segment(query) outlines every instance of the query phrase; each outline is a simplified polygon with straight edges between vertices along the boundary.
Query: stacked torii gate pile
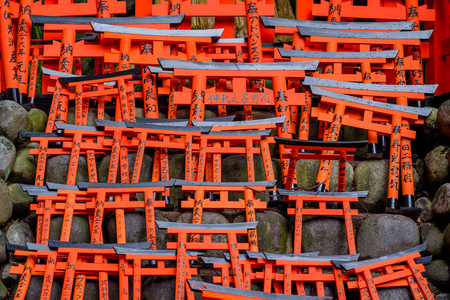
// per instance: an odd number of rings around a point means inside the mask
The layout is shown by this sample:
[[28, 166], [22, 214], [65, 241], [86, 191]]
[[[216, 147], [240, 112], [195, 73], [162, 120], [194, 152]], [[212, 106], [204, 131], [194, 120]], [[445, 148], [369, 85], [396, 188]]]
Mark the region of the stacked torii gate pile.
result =
[[[378, 299], [377, 288], [408, 286], [416, 299], [433, 297], [422, 275], [424, 262], [419, 253], [424, 246], [366, 263], [358, 262], [351, 217], [358, 214], [349, 205], [368, 192], [348, 193], [345, 186], [345, 162], [354, 158], [348, 153], [368, 142], [338, 142], [340, 127], [344, 125], [368, 130], [370, 154], [378, 158], [377, 135], [390, 136], [390, 170], [387, 212], [417, 217], [412, 180], [412, 157], [410, 140], [416, 137], [410, 124], [421, 124], [431, 111], [420, 106], [408, 107], [409, 99], [419, 103], [436, 91], [436, 85], [423, 85], [421, 65], [421, 40], [427, 40], [432, 32], [417, 30], [419, 20], [412, 9], [407, 15], [411, 22], [388, 22], [340, 23], [342, 3], [338, 0], [329, 1], [328, 22], [275, 19], [273, 1], [218, 2], [199, 5], [176, 0], [154, 4], [136, 0], [136, 17], [117, 18], [110, 16], [124, 13], [124, 1], [97, 0], [79, 4], [62, 2], [44, 3], [23, 0], [19, 3], [6, 1], [2, 6], [2, 86], [7, 98], [28, 106], [37, 105], [36, 88], [37, 64], [43, 61], [42, 93], [52, 96], [48, 122], [44, 133], [21, 132], [22, 136], [39, 143], [39, 148], [29, 150], [38, 160], [35, 184], [21, 187], [37, 201], [31, 207], [37, 214], [36, 244], [7, 246], [19, 257], [26, 257], [25, 263], [11, 269], [12, 273], [22, 275], [14, 298], [24, 299], [32, 276], [44, 277], [40, 299], [49, 299], [54, 276], [65, 279], [61, 299], [82, 298], [86, 279], [98, 280], [101, 299], [108, 299], [108, 277], [119, 277], [119, 299], [140, 299], [142, 276], [170, 275], [176, 278], [175, 297], [193, 299], [193, 290], [200, 290], [206, 299], [253, 298], [270, 299], [278, 294], [305, 296], [304, 282], [313, 282], [317, 288], [316, 299], [325, 299], [324, 283], [333, 283], [338, 299], [346, 299], [346, 289], [359, 289], [362, 299]], [[303, 215], [344, 216], [350, 256], [320, 256], [300, 253]], [[257, 198], [260, 193], [272, 195], [272, 203], [286, 213], [295, 215], [295, 250], [292, 256], [259, 253], [256, 209], [266, 209], [268, 204]], [[222, 275], [214, 282], [236, 289], [223, 289], [189, 280], [198, 272], [192, 265], [206, 250], [227, 250], [226, 260], [208, 262], [221, 267]], [[192, 224], [157, 222], [154, 209], [171, 209], [176, 200], [169, 194], [172, 186], [180, 186], [186, 198], [180, 200], [180, 208], [193, 210]], [[296, 163], [298, 159], [321, 159], [314, 194], [296, 191]], [[247, 182], [221, 182], [222, 155], [246, 154]], [[125, 211], [145, 211], [146, 243], [131, 245], [126, 240]], [[225, 207], [245, 210], [246, 222], [226, 225], [202, 223], [203, 209], [221, 209]], [[46, 159], [52, 155], [71, 155], [65, 184], [45, 182]], [[90, 223], [91, 244], [71, 244], [70, 235], [74, 215], [88, 215]], [[168, 152], [175, 150], [185, 154], [184, 178], [170, 179]], [[104, 243], [103, 222], [107, 213], [114, 213], [117, 244]], [[176, 242], [167, 242], [167, 250], [156, 249], [156, 226], [178, 236]], [[107, 183], [99, 183], [96, 160], [107, 153], [111, 154]], [[277, 193], [270, 144], [277, 144], [282, 174], [278, 181], [284, 189]], [[216, 17], [215, 29], [190, 30], [191, 17]], [[144, 152], [153, 154], [152, 182], [140, 182]], [[51, 216], [64, 215], [60, 242], [49, 239]], [[234, 39], [234, 16], [246, 17], [248, 38]], [[76, 176], [80, 154], [89, 162], [89, 182], [78, 182]], [[337, 193], [330, 193], [331, 160], [339, 160], [339, 188]], [[307, 141], [311, 117], [320, 120], [322, 141]], [[263, 120], [252, 120], [254, 107], [268, 107], [277, 117]], [[262, 156], [266, 181], [256, 181], [254, 155]], [[31, 22], [43, 28], [43, 41], [32, 41], [23, 33], [31, 32]], [[273, 43], [275, 34], [293, 35], [293, 42], [279, 48]], [[95, 75], [84, 75], [80, 59], [95, 60]], [[234, 121], [226, 115], [237, 106], [244, 111], [245, 121]], [[96, 126], [87, 126], [89, 107], [97, 107]], [[249, 293], [251, 281], [264, 282], [264, 293]], [[176, 119], [179, 106], [189, 106], [189, 119]], [[218, 110], [219, 118], [205, 120], [205, 110], [210, 107]], [[227, 243], [215, 243], [211, 236], [227, 234]], [[69, 108], [75, 109], [75, 124], [67, 124]], [[230, 194], [241, 192], [245, 197], [238, 201], [230, 201]], [[304, 203], [317, 202], [318, 209], [305, 209]], [[406, 85], [406, 71], [411, 71], [411, 86]], [[312, 107], [312, 97], [320, 97], [319, 106]], [[16, 23], [18, 43], [14, 42], [13, 23]], [[167, 268], [165, 260], [173, 261], [177, 268]], [[129, 162], [130, 153], [137, 154], [134, 165]], [[371, 274], [377, 272], [383, 274], [376, 281]], [[104, 120], [107, 111], [115, 120]], [[166, 112], [167, 120], [160, 119], [160, 112]], [[143, 201], [137, 200], [139, 192], [145, 196]], [[138, 116], [138, 109], [143, 109], [143, 119]], [[270, 135], [270, 130], [276, 130], [276, 138]], [[238, 235], [248, 236], [243, 243]]]

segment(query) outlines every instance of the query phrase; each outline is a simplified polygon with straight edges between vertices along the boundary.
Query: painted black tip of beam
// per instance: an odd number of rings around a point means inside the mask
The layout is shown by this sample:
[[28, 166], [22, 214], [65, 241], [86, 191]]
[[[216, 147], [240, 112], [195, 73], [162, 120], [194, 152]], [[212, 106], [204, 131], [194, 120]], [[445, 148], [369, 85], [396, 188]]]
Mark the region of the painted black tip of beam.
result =
[[6, 243], [5, 246], [7, 251], [9, 252], [13, 252], [17, 250], [22, 251], [28, 251], [28, 250], [27, 246], [14, 244]]
[[79, 190], [78, 186], [74, 185], [59, 184], [59, 183], [46, 182], [46, 184], [49, 190], [66, 190], [79, 191]]
[[141, 249], [149, 249], [153, 243], [151, 241], [149, 242], [125, 243], [121, 244], [113, 243], [97, 244], [85, 243], [67, 242], [49, 239], [48, 243], [49, 247], [54, 248], [66, 248], [89, 249], [112, 249], [117, 246], [118, 247], [128, 248]]
[[352, 148], [359, 148], [364, 147], [368, 144], [368, 140], [356, 141], [339, 141], [333, 142], [327, 141], [305, 140], [300, 140], [274, 137], [275, 142], [279, 145], [285, 145], [300, 146], [298, 147], [305, 146], [319, 147]]
[[158, 228], [163, 229], [175, 228], [182, 229], [199, 229], [210, 230], [208, 229], [230, 230], [237, 229], [235, 230], [250, 229], [255, 229], [258, 222], [233, 223], [225, 224], [196, 224], [184, 223], [157, 221], [156, 222]]
[[91, 76], [84, 76], [72, 78], [59, 78], [59, 81], [63, 84], [65, 84], [75, 82], [81, 82], [88, 81], [105, 79], [109, 79], [114, 80], [114, 78], [127, 75], [133, 75], [137, 74], [141, 72], [141, 67], [130, 69], [128, 70], [120, 71], [112, 73], [95, 75]]

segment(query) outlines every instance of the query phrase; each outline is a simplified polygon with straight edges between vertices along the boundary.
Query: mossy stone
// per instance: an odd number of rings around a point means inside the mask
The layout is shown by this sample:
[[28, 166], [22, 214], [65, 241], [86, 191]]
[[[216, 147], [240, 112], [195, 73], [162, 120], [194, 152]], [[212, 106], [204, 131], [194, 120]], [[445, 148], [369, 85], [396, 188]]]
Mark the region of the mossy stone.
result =
[[13, 204], [10, 197], [9, 196], [9, 190], [8, 186], [4, 181], [0, 180], [0, 208], [1, 206], [0, 213], [0, 227], [4, 227], [10, 220], [12, 216], [13, 210]]
[[437, 113], [436, 120], [437, 123], [440, 131], [444, 136], [449, 137], [450, 137], [450, 100], [446, 100], [448, 101], [443, 102], [440, 106]]
[[46, 113], [45, 112], [41, 110], [36, 108], [32, 108], [28, 113], [31, 119], [32, 127], [32, 131], [37, 132], [43, 132], [45, 131], [48, 117]]
[[425, 168], [425, 181], [428, 188], [428, 192], [433, 192], [437, 190], [441, 184], [447, 181], [449, 175], [450, 167], [449, 159], [450, 147], [442, 145], [435, 148], [426, 155], [424, 160]]
[[26, 140], [19, 136], [19, 131], [32, 131], [32, 122], [30, 117], [26, 109], [19, 104], [14, 101], [4, 100], [0, 102], [0, 134], [3, 135], [16, 145], [21, 143]]
[[421, 243], [426, 243], [427, 252], [435, 257], [441, 255], [443, 251], [444, 247], [444, 243], [443, 234], [438, 227], [432, 224], [428, 223], [422, 223], [420, 229]]
[[12, 170], [16, 156], [16, 148], [12, 142], [8, 139], [6, 137], [0, 136], [0, 178], [5, 179], [5, 177], [9, 175]]
[[[45, 181], [55, 183], [66, 184], [68, 176], [69, 169], [70, 155], [57, 155], [47, 159], [45, 174]], [[76, 182], [85, 182], [89, 181], [89, 177], [88, 170], [87, 161], [85, 156], [80, 156], [78, 162], [76, 177]]]
[[[92, 108], [91, 106], [88, 111], [87, 126], [96, 126], [96, 122], [95, 121], [97, 118], [98, 111], [97, 108]], [[70, 107], [68, 111], [67, 119], [67, 123], [70, 124], [75, 124], [75, 109], [74, 107]], [[105, 112], [103, 119], [106, 120], [111, 120], [111, 117], [106, 113]]]
[[[151, 182], [151, 175], [153, 160], [148, 154], [144, 154], [139, 178], [139, 182]], [[98, 174], [98, 178], [99, 182], [108, 182], [108, 177], [111, 155], [105, 155], [102, 159], [99, 165]], [[136, 158], [136, 152], [128, 153], [128, 158], [129, 182], [131, 182]], [[119, 170], [116, 179], [116, 183], [121, 182], [121, 175]]]
[[15, 160], [9, 179], [12, 183], [13, 182], [28, 184], [34, 184], [35, 182], [37, 163], [37, 157], [34, 155], [30, 155], [29, 152], [30, 149], [39, 149], [39, 144], [35, 142], [28, 144], [24, 147], [19, 148], [17, 152]]
[[6, 236], [9, 243], [14, 244], [26, 246], [26, 242], [30, 242], [34, 243], [35, 241], [35, 237], [30, 227], [27, 223], [23, 222], [18, 222], [13, 224], [7, 229]]
[[30, 202], [31, 204], [33, 198], [26, 193], [28, 192], [23, 191], [20, 185], [15, 183], [8, 186], [9, 192], [8, 190], [8, 195], [12, 202], [13, 206], [13, 212], [12, 216], [15, 218], [21, 218], [25, 216], [30, 213]]
[[[70, 235], [69, 240], [70, 242], [85, 243], [90, 243], [90, 231], [89, 222], [87, 217], [75, 215], [73, 217]], [[63, 216], [52, 217], [50, 224], [50, 228], [49, 239], [60, 240], [62, 228], [63, 220]]]

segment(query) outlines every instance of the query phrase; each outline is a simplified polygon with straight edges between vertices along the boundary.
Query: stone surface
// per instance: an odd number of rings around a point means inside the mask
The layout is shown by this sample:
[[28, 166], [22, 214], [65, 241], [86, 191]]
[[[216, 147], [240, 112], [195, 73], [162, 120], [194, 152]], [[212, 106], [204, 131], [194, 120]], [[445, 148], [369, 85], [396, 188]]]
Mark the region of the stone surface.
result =
[[450, 281], [449, 266], [446, 262], [445, 260], [439, 259], [437, 260], [433, 260], [429, 265], [425, 265], [426, 272], [427, 276], [432, 283], [433, 283], [438, 287], [443, 287], [448, 288]]
[[13, 211], [12, 215], [14, 219], [15, 218], [23, 217], [30, 213], [30, 203], [32, 202], [33, 198], [29, 196], [26, 192], [23, 191], [19, 184], [12, 184], [8, 186], [8, 196], [10, 199], [13, 205]]
[[4, 181], [0, 180], [0, 208], [1, 206], [0, 213], [0, 227], [4, 227], [9, 221], [11, 218], [13, 210], [13, 204], [11, 200], [8, 196], [9, 193], [9, 189], [7, 185]]
[[425, 107], [432, 110], [429, 116], [424, 119], [424, 125], [418, 128], [418, 133], [416, 137], [416, 147], [413, 146], [413, 148], [420, 153], [420, 156], [424, 155], [430, 151], [436, 144], [439, 139], [439, 133], [440, 133], [437, 121], [437, 117], [438, 109], [431, 107]]
[[443, 240], [445, 249], [449, 255], [450, 253], [450, 224], [448, 225], [447, 225], [443, 233]]
[[37, 132], [44, 132], [46, 127], [48, 117], [46, 113], [45, 112], [41, 110], [36, 108], [32, 108], [28, 113], [30, 117], [32, 125], [32, 131]]
[[429, 192], [434, 192], [442, 184], [447, 180], [449, 174], [450, 164], [448, 159], [449, 157], [450, 147], [441, 145], [437, 147], [432, 150], [426, 155], [424, 160], [425, 168], [425, 181], [427, 185]]
[[443, 220], [445, 220], [447, 225], [450, 221], [448, 218], [450, 215], [450, 183], [445, 183], [439, 188], [433, 198], [432, 205], [432, 210], [434, 215], [439, 218]]
[[443, 103], [440, 106], [437, 113], [436, 121], [438, 125], [440, 131], [444, 136], [449, 137], [450, 137], [450, 100], [448, 100]]
[[19, 131], [32, 131], [32, 124], [31, 119], [26, 110], [19, 104], [13, 101], [8, 100], [0, 101], [0, 135], [3, 135], [16, 145], [26, 140], [19, 136]]
[[[229, 223], [225, 217], [219, 213], [211, 211], [203, 211], [202, 218], [202, 224], [227, 224]], [[192, 212], [186, 211], [179, 216], [176, 221], [180, 223], [192, 223]], [[223, 252], [225, 251], [219, 250], [206, 250], [206, 256], [219, 257], [223, 257]], [[212, 242], [226, 242], [227, 240], [226, 235], [214, 235], [212, 238]]]
[[2, 266], [0, 270], [0, 279], [2, 282], [10, 287], [11, 286], [20, 279], [20, 275], [18, 274], [12, 274], [10, 271], [10, 270], [12, 266], [16, 266], [18, 264], [15, 262], [13, 263], [7, 263]]
[[[96, 300], [100, 299], [99, 295], [99, 291], [98, 280], [86, 280], [85, 289], [83, 300]], [[114, 278], [111, 277], [113, 276], [109, 276], [108, 279], [108, 288], [109, 300], [119, 300], [119, 288], [118, 281]], [[132, 299], [132, 294], [130, 289], [129, 295], [130, 293], [130, 299]]]
[[[26, 295], [24, 299], [27, 300], [33, 300], [40, 299], [42, 289], [43, 277], [37, 276], [33, 276], [30, 281], [28, 289]], [[51, 300], [58, 300], [61, 298], [62, 288], [61, 279], [57, 278], [54, 278], [51, 290], [51, 296], [48, 298]], [[14, 295], [17, 288], [16, 284], [11, 294]]]
[[[256, 220], [258, 221], [257, 230], [259, 252], [265, 252], [285, 254], [293, 252], [293, 239], [292, 230], [287, 219], [282, 215], [277, 212], [270, 210], [256, 211]], [[241, 214], [234, 219], [233, 223], [245, 222], [245, 215]]]
[[8, 242], [12, 244], [22, 245], [25, 246], [27, 241], [28, 242], [35, 242], [35, 237], [30, 227], [27, 223], [23, 222], [18, 222], [9, 226], [8, 231], [7, 229], [6, 235]]
[[4, 238], [0, 238], [0, 264], [6, 262], [8, 259], [8, 252], [6, 250], [6, 240]]
[[30, 155], [29, 152], [30, 149], [39, 149], [39, 144], [34, 142], [28, 144], [24, 147], [20, 147], [17, 152], [14, 164], [10, 175], [9, 180], [13, 182], [28, 184], [34, 184], [36, 175], [37, 159], [35, 155]]
[[378, 290], [379, 298], [383, 300], [400, 300], [398, 299], [407, 300], [412, 300], [413, 298], [409, 289], [405, 287], [400, 287], [402, 288], [381, 288], [376, 290]]
[[[68, 175], [69, 167], [70, 155], [57, 155], [47, 159], [47, 163], [45, 173], [45, 180], [48, 182], [66, 184]], [[76, 182], [85, 182], [89, 181], [87, 162], [85, 156], [80, 156], [78, 162], [76, 177]]]
[[[178, 179], [185, 179], [184, 171], [185, 173], [185, 154], [169, 154], [169, 178]], [[173, 204], [175, 209], [178, 209], [178, 199], [185, 199], [184, 194], [181, 190], [181, 187], [170, 187], [170, 200], [171, 204]]]
[[7, 178], [10, 174], [14, 165], [14, 163], [16, 155], [16, 148], [12, 142], [4, 136], [0, 136], [0, 158], [1, 156], [0, 163], [0, 178], [3, 179], [7, 180]]
[[[174, 276], [151, 276], [146, 279], [143, 283], [142, 288], [142, 300], [170, 300], [175, 299], [175, 295], [176, 279]], [[202, 300], [201, 293], [194, 293], [196, 300]], [[194, 276], [193, 279], [203, 281], [203, 279], [198, 276]]]
[[[92, 108], [89, 108], [87, 123], [87, 126], [96, 126], [95, 119], [97, 119], [97, 108], [90, 107]], [[75, 109], [74, 107], [70, 107], [68, 112], [67, 121], [68, 124], [75, 124]], [[103, 119], [106, 120], [111, 120], [110, 116], [106, 113], [105, 114]]]
[[420, 219], [424, 222], [430, 222], [433, 220], [434, 216], [432, 210], [432, 202], [430, 198], [426, 197], [419, 197], [415, 202], [415, 207], [419, 208], [422, 210], [420, 215]]
[[420, 227], [421, 243], [426, 243], [427, 252], [435, 257], [436, 256], [440, 256], [443, 251], [444, 245], [443, 234], [438, 227], [432, 224], [428, 223], [423, 223]]
[[[144, 154], [139, 178], [139, 182], [151, 182], [151, 172], [152, 168], [153, 160], [148, 154]], [[111, 156], [107, 155], [103, 157], [100, 163], [98, 171], [98, 176], [99, 182], [108, 182], [108, 175]], [[136, 158], [136, 152], [132, 153], [129, 153], [128, 157], [129, 171], [129, 182], [131, 182]], [[118, 172], [117, 178], [116, 182], [119, 183], [121, 179], [120, 172]]]
[[[135, 213], [125, 213], [125, 218], [126, 240], [128, 243], [139, 242], [143, 242], [147, 241], [146, 232], [146, 225], [145, 214], [137, 212]], [[106, 227], [108, 240], [111, 243], [117, 243], [116, 228], [116, 223], [115, 214], [112, 214], [110, 218], [108, 218]], [[156, 231], [157, 249], [165, 249], [165, 245], [167, 234], [165, 230], [159, 230], [156, 224]], [[159, 212], [155, 212], [155, 219], [159, 221], [169, 221], [158, 213]]]
[[339, 217], [329, 217], [305, 216], [304, 218], [302, 234], [302, 253], [309, 252], [319, 251], [321, 255], [335, 255], [348, 254], [348, 245], [344, 219]]
[[365, 259], [374, 258], [402, 251], [413, 247], [419, 245], [420, 241], [419, 231], [415, 223], [412, 219], [401, 215], [379, 214], [374, 214], [367, 217], [362, 223], [357, 233], [356, 241], [357, 248], [357, 252], [360, 253], [360, 259]]
[[[247, 160], [246, 155], [231, 155], [222, 160], [222, 182], [248, 182]], [[254, 165], [255, 181], [265, 181], [266, 178], [263, 161], [260, 156], [254, 156]], [[281, 171], [279, 167], [276, 163], [272, 162], [273, 171], [275, 175], [275, 179], [279, 179], [281, 176]], [[229, 200], [238, 200], [239, 198], [243, 198], [243, 193], [229, 193]], [[263, 201], [268, 201], [269, 197], [265, 194], [259, 194], [255, 195]]]
[[447, 294], [439, 294], [435, 296], [435, 300], [450, 300], [450, 294], [445, 293]]
[[[297, 177], [297, 185], [300, 190], [305, 190], [309, 191], [314, 190], [316, 183], [317, 175], [319, 170], [319, 166], [320, 162], [317, 160], [298, 160], [296, 165]], [[351, 164], [347, 162], [346, 165], [346, 178], [345, 182], [347, 191], [352, 190], [354, 186], [355, 175], [353, 168]], [[337, 191], [338, 179], [338, 161], [333, 161], [332, 165], [330, 183], [330, 191]]]
[[2, 281], [0, 281], [0, 300], [2, 300], [7, 299], [8, 291], [7, 287], [6, 287]]
[[[90, 234], [89, 223], [87, 217], [75, 215], [73, 217], [70, 236], [69, 239], [70, 242], [86, 243], [90, 243]], [[50, 230], [49, 239], [60, 240], [63, 220], [63, 216], [52, 217], [50, 224]]]

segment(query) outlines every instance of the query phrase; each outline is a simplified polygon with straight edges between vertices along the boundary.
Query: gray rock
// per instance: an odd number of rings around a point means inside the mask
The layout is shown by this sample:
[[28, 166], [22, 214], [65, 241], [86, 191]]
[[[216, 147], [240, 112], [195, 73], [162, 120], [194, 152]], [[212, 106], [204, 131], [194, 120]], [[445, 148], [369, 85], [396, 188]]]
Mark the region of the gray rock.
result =
[[438, 125], [440, 131], [444, 136], [449, 137], [450, 137], [450, 100], [448, 100], [443, 103], [440, 106], [437, 113], [436, 121]]
[[429, 280], [433, 282], [437, 287], [443, 287], [448, 288], [450, 282], [449, 265], [443, 260], [439, 259], [437, 260], [433, 260], [429, 265], [425, 265], [426, 273]]
[[[257, 230], [259, 252], [281, 253], [280, 254], [292, 253], [293, 249], [293, 237], [291, 229], [287, 219], [277, 212], [270, 210], [256, 211], [256, 220], [258, 221]], [[245, 215], [243, 214], [236, 217], [233, 221], [233, 223], [245, 222]]]
[[440, 256], [442, 252], [444, 247], [443, 234], [439, 229], [438, 227], [433, 225], [429, 223], [423, 223], [420, 227], [421, 241], [422, 243], [426, 243], [428, 253], [434, 256]]
[[11, 286], [20, 279], [20, 275], [18, 274], [12, 274], [11, 271], [11, 267], [17, 265], [17, 263], [7, 263], [2, 266], [0, 270], [0, 278], [2, 282], [9, 286]]
[[[150, 276], [143, 282], [142, 289], [142, 300], [170, 300], [175, 299], [175, 295], [176, 279], [174, 276]], [[200, 300], [202, 298], [200, 293], [194, 293], [196, 300]], [[198, 280], [204, 280], [198, 276], [194, 276], [193, 279]]]
[[425, 166], [425, 181], [428, 186], [430, 192], [434, 192], [439, 186], [445, 182], [449, 174], [450, 164], [448, 160], [450, 148], [442, 145], [435, 148], [426, 155], [424, 160]]
[[[139, 242], [143, 242], [147, 241], [146, 232], [146, 225], [145, 214], [137, 212], [135, 213], [125, 213], [125, 221], [126, 239], [127, 243]], [[116, 226], [116, 221], [115, 214], [112, 214], [110, 218], [107, 220], [107, 224], [106, 228], [108, 240], [111, 243], [117, 243]], [[165, 230], [160, 230], [156, 225], [156, 231], [157, 249], [165, 249], [165, 245], [167, 234]], [[155, 219], [159, 221], [169, 221], [163, 217], [160, 213], [156, 211], [155, 214]]]
[[[222, 182], [248, 182], [247, 160], [246, 155], [231, 155], [222, 160]], [[263, 161], [260, 156], [254, 156], [254, 165], [255, 181], [263, 181], [267, 180], [266, 178]], [[279, 167], [276, 163], [272, 161], [272, 165], [273, 171], [275, 175], [275, 179], [281, 178], [281, 171]], [[229, 193], [229, 199], [235, 201], [244, 198], [243, 193]], [[259, 194], [255, 195], [263, 201], [267, 201], [270, 199], [266, 194]]]
[[439, 218], [446, 221], [445, 225], [449, 223], [448, 216], [450, 216], [450, 183], [445, 183], [438, 189], [434, 197], [433, 196], [432, 206], [432, 210], [434, 215]]
[[[305, 282], [304, 285], [305, 295], [310, 296], [317, 296], [317, 288], [315, 283]], [[325, 296], [328, 297], [332, 297], [332, 299], [338, 299], [336, 298], [335, 297], [335, 288], [331, 286], [329, 285], [331, 284], [324, 284], [324, 288]]]
[[4, 227], [9, 221], [11, 218], [13, 210], [13, 204], [10, 197], [8, 197], [9, 195], [9, 189], [6, 183], [5, 182], [0, 180], [0, 207], [3, 209], [0, 209], [0, 227]]
[[430, 222], [433, 220], [434, 216], [432, 210], [432, 201], [427, 197], [419, 197], [415, 202], [415, 207], [419, 208], [422, 210], [420, 216], [421, 220], [424, 222]]
[[357, 240], [357, 250], [360, 255], [360, 259], [365, 259], [374, 258], [402, 251], [413, 247], [419, 245], [420, 241], [419, 231], [414, 221], [407, 217], [400, 215], [378, 214], [373, 214], [366, 218], [362, 223], [357, 233], [356, 242]]
[[437, 294], [439, 295], [435, 295], [435, 300], [450, 300], [450, 294]]
[[[224, 216], [216, 212], [210, 211], [203, 211], [202, 218], [202, 224], [225, 224], [229, 223]], [[192, 223], [192, 212], [184, 212], [177, 218], [176, 222], [183, 223]], [[224, 251], [218, 250], [206, 250], [206, 256], [219, 257], [223, 257], [222, 255]], [[214, 235], [212, 238], [212, 242], [227, 242], [227, 238], [226, 235]]]
[[[384, 211], [387, 205], [388, 176], [389, 164], [389, 160], [385, 159], [381, 160], [370, 160], [364, 161], [358, 164], [355, 170], [355, 174], [356, 190], [361, 191], [367, 190], [369, 192], [366, 198], [360, 198], [358, 207], [361, 212], [379, 213]], [[419, 179], [418, 173], [413, 168], [413, 179], [415, 190], [417, 190]]]
[[400, 288], [383, 288], [377, 289], [379, 296], [380, 299], [385, 300], [396, 300], [400, 299], [405, 300], [412, 300], [413, 298], [409, 289], [410, 288], [402, 287]]
[[[48, 182], [66, 184], [67, 182], [68, 173], [69, 169], [70, 155], [57, 155], [47, 159], [45, 174], [45, 180]], [[85, 156], [80, 156], [78, 162], [77, 172], [76, 177], [76, 182], [85, 181], [85, 182], [89, 181], [87, 162]]]
[[425, 107], [432, 110], [431, 111], [430, 115], [424, 119], [424, 125], [418, 129], [418, 133], [416, 137], [417, 141], [416, 145], [420, 153], [428, 153], [436, 143], [439, 139], [440, 132], [437, 121], [437, 117], [438, 109], [431, 107]]
[[[298, 160], [296, 165], [297, 177], [297, 184], [299, 189], [313, 191], [316, 184], [317, 174], [318, 174], [320, 161], [316, 160]], [[333, 161], [332, 163], [330, 183], [330, 191], [335, 192], [338, 188], [338, 168], [339, 163], [337, 161]], [[354, 185], [355, 176], [353, 168], [351, 164], [347, 162], [346, 165], [346, 176], [345, 181], [346, 191], [349, 191], [353, 189]]]
[[37, 132], [43, 132], [45, 131], [48, 117], [46, 113], [45, 112], [41, 110], [36, 108], [32, 108], [28, 113], [30, 117], [32, 125], [32, 131]]
[[[185, 179], [185, 154], [170, 154], [169, 157], [169, 177], [175, 179]], [[170, 187], [170, 200], [171, 204], [173, 204], [175, 209], [178, 209], [178, 199], [185, 199], [184, 194], [181, 190], [181, 187]]]
[[450, 224], [448, 225], [447, 225], [443, 233], [443, 240], [445, 249], [449, 255], [450, 253]]
[[[144, 155], [139, 178], [139, 182], [151, 182], [151, 172], [152, 168], [153, 160], [149, 155], [145, 154]], [[106, 154], [101, 161], [99, 166], [98, 175], [99, 182], [108, 182], [108, 175], [111, 156]], [[128, 157], [129, 171], [129, 182], [131, 182], [136, 158], [136, 152], [132, 153], [129, 153]], [[117, 183], [121, 182], [120, 170], [118, 173], [116, 181]]]
[[0, 178], [7, 180], [8, 179], [4, 177], [9, 175], [13, 168], [16, 155], [16, 149], [13, 143], [8, 139], [6, 137], [0, 136], [0, 157], [2, 158], [0, 161]]
[[8, 259], [8, 254], [6, 250], [6, 242], [4, 238], [0, 238], [0, 264], [6, 262]]
[[[88, 114], [87, 125], [88, 126], [96, 126], [95, 119], [97, 119], [97, 108], [89, 108]], [[74, 107], [70, 107], [68, 112], [67, 121], [68, 124], [75, 124], [75, 111]], [[111, 120], [110, 116], [106, 113], [105, 112], [103, 120]]]
[[26, 145], [26, 147], [22, 147], [17, 151], [15, 160], [9, 180], [13, 182], [29, 184], [34, 184], [36, 175], [37, 159], [35, 155], [30, 155], [29, 152], [30, 149], [39, 149], [39, 144], [34, 142]]
[[305, 216], [304, 218], [302, 232], [302, 252], [310, 252], [319, 251], [321, 255], [340, 255], [349, 253], [345, 225], [343, 218], [337, 217], [329, 217]]
[[22, 222], [18, 222], [13, 224], [7, 229], [6, 235], [8, 242], [12, 244], [22, 245], [26, 246], [26, 242], [35, 242], [35, 237], [30, 227], [27, 223]]
[[[73, 217], [70, 236], [69, 239], [70, 242], [86, 243], [90, 243], [90, 231], [88, 219], [83, 216], [74, 215]], [[63, 220], [63, 216], [52, 217], [50, 224], [50, 228], [49, 239], [60, 240]]]
[[[26, 295], [24, 299], [27, 300], [31, 300], [40, 299], [42, 288], [43, 281], [43, 277], [35, 276], [33, 276], [30, 281], [28, 289]], [[52, 285], [51, 292], [50, 300], [59, 300], [61, 297], [62, 289], [62, 285], [59, 279], [55, 278]], [[10, 299], [12, 300], [15, 293], [17, 289], [17, 285], [16, 284], [11, 294], [11, 298]]]
[[15, 183], [8, 186], [8, 195], [13, 205], [13, 211], [12, 216], [15, 218], [23, 217], [30, 213], [30, 203], [32, 202], [33, 198], [29, 196], [26, 192], [24, 192], [20, 186], [20, 185]]
[[13, 101], [8, 100], [0, 101], [0, 134], [3, 135], [15, 144], [19, 144], [25, 140], [19, 136], [19, 131], [32, 131], [32, 124], [31, 119], [26, 110], [19, 104]]
[[[86, 281], [83, 300], [96, 300], [100, 299], [99, 294], [99, 289], [98, 280], [86, 280]], [[119, 298], [119, 288], [118, 281], [114, 278], [111, 277], [113, 276], [109, 276], [108, 279], [108, 289], [109, 299], [112, 300], [118, 300]], [[132, 292], [130, 289], [130, 300], [131, 298]], [[130, 287], [131, 289], [131, 284]]]

